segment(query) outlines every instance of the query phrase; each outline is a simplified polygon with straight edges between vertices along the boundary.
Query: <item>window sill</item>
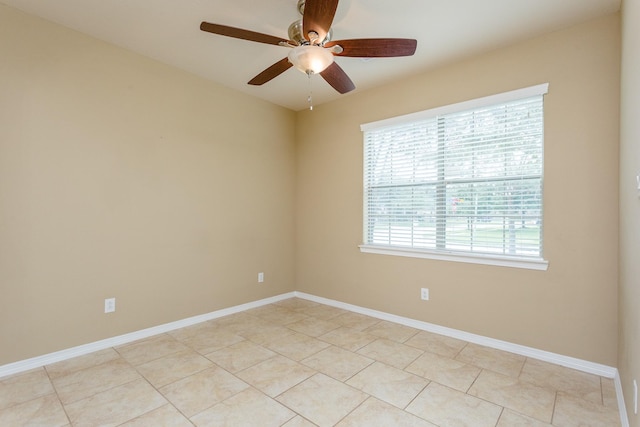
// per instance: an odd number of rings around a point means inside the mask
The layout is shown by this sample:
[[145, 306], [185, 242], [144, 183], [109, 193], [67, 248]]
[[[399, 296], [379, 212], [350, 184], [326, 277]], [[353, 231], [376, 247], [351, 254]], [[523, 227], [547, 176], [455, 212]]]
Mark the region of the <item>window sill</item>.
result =
[[478, 264], [516, 268], [546, 271], [548, 268], [548, 261], [541, 258], [509, 257], [496, 255], [459, 253], [451, 251], [449, 252], [440, 252], [425, 250], [408, 248], [367, 245], [359, 245], [361, 253], [369, 253], [387, 255], [419, 258]]

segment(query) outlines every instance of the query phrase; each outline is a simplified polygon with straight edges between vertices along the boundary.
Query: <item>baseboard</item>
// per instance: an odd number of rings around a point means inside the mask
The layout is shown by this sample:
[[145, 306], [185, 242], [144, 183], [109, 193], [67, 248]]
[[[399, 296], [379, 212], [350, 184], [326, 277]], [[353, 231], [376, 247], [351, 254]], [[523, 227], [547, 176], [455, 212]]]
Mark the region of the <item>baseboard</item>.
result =
[[296, 297], [362, 314], [430, 332], [505, 351], [540, 360], [592, 374], [608, 378], [614, 379], [621, 422], [622, 427], [629, 427], [628, 419], [618, 369], [613, 367], [537, 349], [470, 333], [430, 323], [403, 317], [326, 298], [295, 291], [294, 293]]
[[571, 357], [557, 354], [525, 346], [519, 345], [438, 325], [395, 315], [342, 302], [295, 291], [295, 296], [304, 299], [378, 318], [422, 330], [439, 334], [493, 348], [552, 363], [608, 378], [615, 378], [617, 372], [616, 368]]
[[187, 318], [157, 326], [109, 338], [51, 353], [0, 366], [0, 378], [40, 367], [97, 351], [121, 345], [199, 323], [269, 304], [294, 297], [295, 293], [291, 292], [219, 310], [212, 312]]
[[620, 412], [621, 423], [621, 427], [629, 427], [629, 421], [625, 403], [624, 398], [620, 375], [618, 370], [616, 370], [616, 374], [614, 379], [619, 410]]
[[423, 330], [493, 348], [552, 363], [603, 377], [614, 379], [622, 427], [630, 427], [627, 415], [619, 373], [616, 368], [575, 358], [507, 342], [438, 325], [391, 314], [301, 292], [295, 291], [235, 306], [149, 328], [40, 356], [0, 366], [0, 378], [29, 370], [108, 348], [117, 346], [206, 321], [211, 320], [295, 297], [339, 308]]
[[24, 360], [0, 366], [0, 378], [6, 376], [107, 348], [125, 344], [130, 342], [221, 317], [291, 298], [296, 297], [401, 324], [423, 330], [498, 349], [552, 363], [608, 378], [615, 378], [617, 374], [617, 369], [612, 367], [532, 348], [429, 323], [387, 313], [301, 292], [292, 292], [247, 303], [133, 332]]

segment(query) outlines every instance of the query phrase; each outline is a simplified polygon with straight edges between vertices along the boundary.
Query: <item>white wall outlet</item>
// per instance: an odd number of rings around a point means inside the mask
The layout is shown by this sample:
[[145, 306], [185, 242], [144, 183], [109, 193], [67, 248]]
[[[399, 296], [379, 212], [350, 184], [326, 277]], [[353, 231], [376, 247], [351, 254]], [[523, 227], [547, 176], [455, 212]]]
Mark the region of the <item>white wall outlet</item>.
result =
[[634, 414], [636, 414], [637, 416], [638, 410], [638, 387], [637, 382], [634, 378], [633, 382], [634, 394]]
[[421, 299], [424, 300], [429, 300], [429, 289], [427, 288], [421, 288]]
[[104, 312], [107, 313], [115, 312], [116, 306], [116, 299], [114, 298], [108, 298], [104, 300]]
[[259, 283], [263, 283], [264, 281], [264, 274], [263, 272], [259, 272], [258, 275], [258, 281]]

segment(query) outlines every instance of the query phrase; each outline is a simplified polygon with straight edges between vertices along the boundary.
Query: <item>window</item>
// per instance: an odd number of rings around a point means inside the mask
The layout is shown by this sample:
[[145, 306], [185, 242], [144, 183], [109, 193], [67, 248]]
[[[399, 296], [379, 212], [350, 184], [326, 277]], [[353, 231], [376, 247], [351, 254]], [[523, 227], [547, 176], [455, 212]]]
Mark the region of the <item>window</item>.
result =
[[546, 270], [547, 262], [542, 259], [543, 109], [543, 97], [549, 85], [545, 84], [524, 89], [363, 125], [364, 139], [364, 236], [361, 251], [503, 265]]

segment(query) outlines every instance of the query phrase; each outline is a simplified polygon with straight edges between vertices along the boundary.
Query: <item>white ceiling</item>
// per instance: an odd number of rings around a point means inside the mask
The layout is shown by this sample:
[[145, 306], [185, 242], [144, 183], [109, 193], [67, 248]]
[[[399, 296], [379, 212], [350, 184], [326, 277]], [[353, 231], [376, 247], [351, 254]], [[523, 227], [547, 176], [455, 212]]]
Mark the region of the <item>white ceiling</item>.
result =
[[[225, 37], [199, 31], [199, 24], [203, 21], [232, 26], [286, 38], [288, 25], [300, 18], [296, 8], [296, 0], [0, 0], [8, 5], [193, 73], [224, 85], [294, 110], [307, 109], [308, 78], [293, 68], [262, 86], [250, 86], [245, 83], [261, 71], [287, 55], [287, 48]], [[450, 61], [490, 50], [547, 32], [559, 29], [620, 10], [620, 0], [341, 0], [333, 23], [333, 39], [389, 37], [413, 38], [418, 40], [416, 55], [404, 58], [380, 58], [368, 60], [341, 57], [336, 60], [356, 84], [356, 92], [424, 71]], [[316, 105], [349, 95], [340, 95], [318, 76], [312, 79], [313, 100]]]

